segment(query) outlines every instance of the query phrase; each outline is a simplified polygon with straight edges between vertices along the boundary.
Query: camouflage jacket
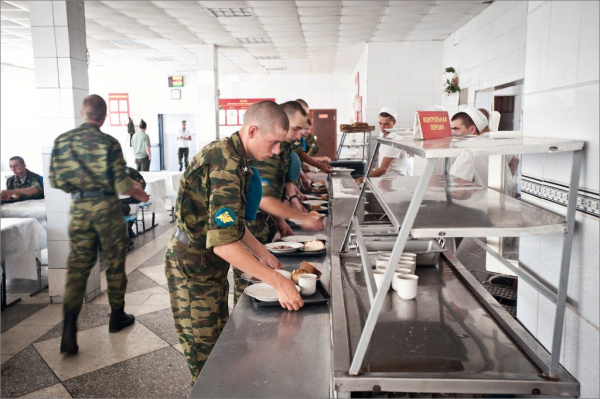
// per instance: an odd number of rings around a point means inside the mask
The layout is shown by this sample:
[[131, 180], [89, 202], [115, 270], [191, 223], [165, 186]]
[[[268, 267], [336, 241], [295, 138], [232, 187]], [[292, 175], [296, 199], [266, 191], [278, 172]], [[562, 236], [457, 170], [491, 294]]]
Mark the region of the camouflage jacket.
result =
[[246, 198], [249, 184], [252, 177], [252, 170], [238, 131], [229, 137], [214, 141], [203, 148], [200, 153], [193, 157], [181, 180], [175, 207], [175, 211], [178, 227], [186, 233], [190, 239], [200, 244], [202, 248], [209, 249], [216, 246], [238, 241], [242, 238], [245, 232], [244, 226]]
[[34, 187], [38, 190], [38, 193], [33, 195], [21, 195], [20, 199], [44, 199], [44, 192], [42, 184], [42, 178], [37, 174], [26, 169], [26, 174], [25, 178], [23, 182], [15, 175], [8, 178], [6, 183], [7, 187], [7, 190], [11, 190], [27, 188]]
[[286, 178], [289, 167], [289, 155], [292, 150], [292, 144], [285, 142], [281, 142], [281, 149], [280, 154], [274, 156], [264, 161], [258, 161], [252, 160], [251, 165], [255, 167], [259, 172], [262, 184], [263, 192], [263, 197], [270, 196], [281, 200], [284, 196], [284, 184], [287, 180]]
[[316, 156], [319, 150], [319, 149], [316, 138], [310, 132], [305, 139], [307, 149], [306, 153], [312, 157]]
[[50, 177], [51, 185], [68, 193], [88, 191], [98, 191], [124, 193], [132, 189], [133, 185], [126, 171], [126, 165], [119, 142], [111, 136], [100, 131], [99, 126], [89, 123], [84, 123], [78, 127], [61, 135], [55, 140], [51, 158]]
[[291, 143], [290, 144], [291, 150], [295, 152], [299, 155], [303, 152], [305, 152], [303, 147], [302, 145], [302, 141], [300, 140], [296, 140]]
[[146, 183], [142, 175], [136, 169], [129, 167], [127, 167], [127, 171], [126, 172], [128, 177], [129, 177], [133, 180], [141, 184], [143, 189], [147, 188], [146, 187]]

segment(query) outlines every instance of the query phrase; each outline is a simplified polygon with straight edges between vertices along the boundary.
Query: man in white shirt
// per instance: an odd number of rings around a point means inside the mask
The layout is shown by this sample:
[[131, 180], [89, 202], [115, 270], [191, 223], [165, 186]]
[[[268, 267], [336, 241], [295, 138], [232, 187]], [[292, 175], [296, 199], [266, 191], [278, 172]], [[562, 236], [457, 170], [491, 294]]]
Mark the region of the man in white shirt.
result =
[[177, 135], [176, 140], [178, 140], [178, 153], [179, 171], [182, 171], [183, 165], [182, 158], [185, 163], [185, 169], [188, 165], [189, 147], [189, 143], [192, 139], [192, 135], [186, 128], [186, 120], [182, 120], [182, 128], [178, 131]]
[[[371, 171], [370, 177], [378, 177], [386, 175], [388, 173], [397, 173], [404, 176], [412, 176], [413, 168], [413, 158], [408, 155], [407, 152], [391, 146], [385, 145], [381, 145], [378, 152], [379, 166]], [[391, 129], [395, 126], [397, 119], [397, 112], [393, 109], [389, 107], [384, 107], [380, 110], [379, 117], [379, 125], [382, 137], [392, 139], [400, 136], [394, 133], [390, 133], [387, 129]], [[360, 184], [364, 178], [360, 178], [355, 180]]]
[[[449, 173], [468, 181], [473, 182], [483, 187], [488, 187], [488, 156], [474, 156], [470, 153], [466, 153], [456, 158], [450, 169]], [[454, 136], [480, 136], [482, 131], [488, 126], [488, 120], [482, 112], [473, 108], [467, 108], [453, 116], [451, 122], [452, 132]]]

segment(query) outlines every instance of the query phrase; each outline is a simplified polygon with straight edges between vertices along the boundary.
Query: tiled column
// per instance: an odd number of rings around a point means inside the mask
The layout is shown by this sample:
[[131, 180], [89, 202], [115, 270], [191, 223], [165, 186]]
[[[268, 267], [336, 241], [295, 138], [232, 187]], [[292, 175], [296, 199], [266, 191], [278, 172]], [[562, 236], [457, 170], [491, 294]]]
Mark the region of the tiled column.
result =
[[218, 110], [218, 64], [217, 47], [209, 44], [207, 45], [197, 45], [198, 82], [198, 103], [197, 126], [197, 138], [198, 152], [205, 145], [219, 137]]
[[[42, 132], [42, 154], [44, 170], [44, 183], [47, 224], [49, 269], [48, 273], [49, 293], [52, 302], [62, 302], [64, 295], [69, 247], [68, 227], [70, 199], [63, 191], [52, 188], [49, 179], [50, 158], [54, 139], [59, 135], [77, 126], [83, 122], [79, 112], [84, 97], [88, 95], [87, 52], [85, 30], [84, 1], [42, 1], [30, 3], [30, 15], [37, 87], [38, 115]], [[90, 300], [100, 293], [99, 267], [97, 265], [91, 273], [85, 299]]]

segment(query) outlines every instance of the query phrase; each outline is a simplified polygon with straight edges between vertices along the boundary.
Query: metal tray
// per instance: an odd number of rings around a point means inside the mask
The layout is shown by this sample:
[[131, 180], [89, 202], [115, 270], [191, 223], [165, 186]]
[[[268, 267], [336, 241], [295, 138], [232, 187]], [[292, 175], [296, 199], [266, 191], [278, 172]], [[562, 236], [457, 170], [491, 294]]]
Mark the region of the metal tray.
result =
[[298, 250], [293, 252], [282, 254], [277, 254], [274, 256], [279, 257], [312, 257], [324, 255], [326, 252], [326, 248], [321, 249], [323, 250], [315, 251], [308, 251]]
[[[435, 240], [423, 240], [420, 239], [407, 241], [403, 252], [409, 252], [417, 254], [416, 262], [418, 266], [433, 266], [437, 265], [441, 252], [447, 251]], [[374, 251], [381, 251], [385, 252], [392, 251], [395, 243], [395, 236], [367, 237], [365, 239], [365, 244], [369, 252]]]
[[[315, 295], [307, 296], [301, 295], [305, 306], [314, 305], [320, 305], [328, 303], [330, 298], [330, 294], [322, 283], [321, 280], [317, 280], [316, 289]], [[255, 310], [257, 310], [260, 308], [280, 308], [282, 309], [280, 304], [278, 301], [272, 302], [266, 302], [260, 301], [254, 298], [250, 298], [252, 304]]]

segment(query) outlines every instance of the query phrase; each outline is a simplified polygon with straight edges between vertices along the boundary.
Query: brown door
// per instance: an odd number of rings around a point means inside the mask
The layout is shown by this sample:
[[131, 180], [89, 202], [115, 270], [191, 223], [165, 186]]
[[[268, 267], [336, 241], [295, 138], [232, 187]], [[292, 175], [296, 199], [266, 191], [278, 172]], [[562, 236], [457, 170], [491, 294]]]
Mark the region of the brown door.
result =
[[311, 133], [316, 137], [319, 148], [317, 156], [327, 156], [334, 160], [335, 160], [337, 137], [336, 118], [337, 110], [333, 109], [315, 109], [309, 111], [309, 118], [311, 119], [312, 123]]

